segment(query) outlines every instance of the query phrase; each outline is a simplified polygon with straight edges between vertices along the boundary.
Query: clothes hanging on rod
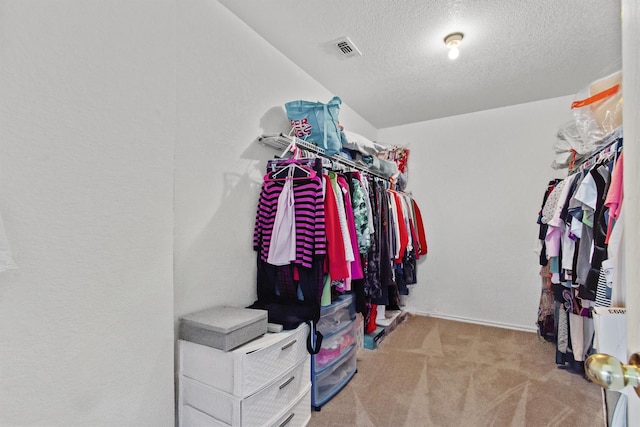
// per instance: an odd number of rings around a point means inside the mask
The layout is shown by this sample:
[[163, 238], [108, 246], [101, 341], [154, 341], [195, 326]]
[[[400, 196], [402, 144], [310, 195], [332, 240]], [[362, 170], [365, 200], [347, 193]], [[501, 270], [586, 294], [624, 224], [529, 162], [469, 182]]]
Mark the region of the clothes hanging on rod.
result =
[[390, 175], [386, 175], [379, 172], [374, 171], [369, 167], [358, 164], [338, 154], [328, 155], [325, 153], [324, 149], [306, 141], [280, 133], [281, 134], [265, 135], [261, 136], [258, 140], [261, 144], [277, 148], [285, 148], [284, 152], [279, 157], [284, 157], [290, 151], [292, 147], [296, 147], [301, 150], [303, 150], [316, 156], [330, 160], [339, 167], [344, 167], [351, 170], [357, 170], [384, 179], [391, 179]]
[[618, 234], [622, 228], [621, 213], [623, 191], [622, 186], [623, 165], [622, 138], [616, 138], [602, 144], [599, 150], [579, 164], [574, 166], [566, 178], [553, 180], [547, 186], [538, 216], [539, 232], [539, 248], [542, 283], [542, 290], [538, 315], [538, 332], [541, 337], [556, 343], [556, 363], [576, 373], [584, 374], [583, 364], [593, 345], [594, 331], [592, 315], [593, 307], [624, 304], [620, 282], [615, 277], [620, 242]]
[[[424, 229], [417, 205], [409, 194], [391, 190], [392, 182], [361, 168], [352, 167], [341, 159], [321, 157], [277, 159], [267, 161], [265, 174], [258, 203], [253, 243], [258, 256], [258, 300], [273, 302], [305, 301], [315, 305], [328, 304], [339, 294], [345, 292], [356, 292], [357, 310], [364, 313], [367, 303], [383, 305], [398, 309], [400, 293], [408, 294], [407, 285], [417, 283], [415, 260], [427, 251]], [[287, 241], [280, 236], [276, 239], [272, 236], [284, 188], [288, 188], [293, 198], [293, 209], [295, 221], [295, 258], [287, 265], [274, 265], [268, 261], [272, 245]], [[403, 250], [390, 253], [388, 244], [391, 239], [403, 235]], [[305, 153], [288, 146], [285, 154], [295, 151], [294, 157]], [[397, 210], [395, 218], [390, 221], [392, 207]], [[421, 235], [424, 245], [416, 237]]]
[[577, 173], [589, 168], [599, 161], [603, 157], [610, 156], [611, 151], [620, 151], [622, 147], [623, 138], [616, 132], [603, 141], [597, 149], [591, 153], [591, 155], [577, 162], [573, 162], [569, 164], [569, 174]]

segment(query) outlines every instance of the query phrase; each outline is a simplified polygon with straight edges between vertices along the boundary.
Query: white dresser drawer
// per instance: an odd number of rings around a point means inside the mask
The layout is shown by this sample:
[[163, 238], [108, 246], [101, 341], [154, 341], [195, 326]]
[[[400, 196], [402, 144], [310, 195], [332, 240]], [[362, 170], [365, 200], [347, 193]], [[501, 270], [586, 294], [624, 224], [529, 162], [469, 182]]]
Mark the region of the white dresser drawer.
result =
[[306, 341], [308, 334], [308, 325], [304, 324], [295, 330], [276, 333], [269, 333], [232, 351], [226, 352], [209, 347], [182, 340], [179, 341], [180, 375], [191, 378], [225, 392], [243, 398], [251, 395], [258, 391], [286, 371], [291, 369], [303, 360], [310, 358], [306, 346]]
[[180, 405], [188, 405], [212, 417], [220, 422], [234, 426], [266, 426], [274, 418], [274, 414], [281, 414], [309, 388], [310, 380], [310, 358], [307, 357], [295, 367], [279, 377], [267, 387], [244, 399], [229, 394], [190, 378], [184, 377], [180, 378]]
[[179, 412], [179, 427], [227, 427], [227, 425], [192, 407], [187, 405], [181, 405], [178, 410]]
[[304, 394], [289, 408], [273, 423], [269, 426], [276, 427], [304, 427], [309, 423], [311, 416], [311, 386], [309, 385], [305, 390]]

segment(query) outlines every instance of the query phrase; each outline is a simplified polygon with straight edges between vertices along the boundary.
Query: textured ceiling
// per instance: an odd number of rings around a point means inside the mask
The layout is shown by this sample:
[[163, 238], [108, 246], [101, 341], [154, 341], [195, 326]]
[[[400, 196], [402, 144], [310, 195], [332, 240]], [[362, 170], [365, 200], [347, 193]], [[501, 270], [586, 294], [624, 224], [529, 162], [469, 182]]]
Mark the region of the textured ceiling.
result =
[[[573, 94], [592, 81], [621, 68], [620, 4], [619, 0], [353, 0], [220, 0], [221, 3], [285, 55], [376, 127], [381, 128]], [[454, 61], [448, 59], [443, 39], [449, 32], [464, 32], [459, 58]], [[364, 55], [345, 59], [332, 47], [332, 42], [347, 35]]]

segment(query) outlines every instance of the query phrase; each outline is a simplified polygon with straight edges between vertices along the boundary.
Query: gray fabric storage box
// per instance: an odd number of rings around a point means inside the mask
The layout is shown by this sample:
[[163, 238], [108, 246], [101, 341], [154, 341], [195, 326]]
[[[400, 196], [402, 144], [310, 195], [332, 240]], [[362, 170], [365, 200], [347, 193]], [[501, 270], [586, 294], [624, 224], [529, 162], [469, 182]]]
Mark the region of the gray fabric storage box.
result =
[[207, 309], [184, 316], [180, 319], [179, 335], [180, 339], [215, 348], [225, 351], [231, 350], [265, 334], [268, 326], [267, 311], [265, 310], [221, 306]]

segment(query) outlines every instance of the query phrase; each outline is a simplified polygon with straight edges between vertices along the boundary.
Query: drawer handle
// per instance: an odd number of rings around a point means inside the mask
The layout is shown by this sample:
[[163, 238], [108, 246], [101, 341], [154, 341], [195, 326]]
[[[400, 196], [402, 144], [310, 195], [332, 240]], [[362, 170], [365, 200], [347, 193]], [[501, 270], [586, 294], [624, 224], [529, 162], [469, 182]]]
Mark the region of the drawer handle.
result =
[[279, 386], [279, 389], [282, 389], [291, 383], [295, 378], [295, 376], [293, 376], [289, 378], [289, 379]]
[[279, 423], [279, 427], [283, 427], [290, 422], [293, 418], [295, 414], [296, 413], [291, 413], [280, 425]]
[[287, 344], [282, 347], [281, 346], [281, 350], [285, 350], [289, 348], [294, 345], [297, 341], [297, 339], [294, 339], [293, 341]]

